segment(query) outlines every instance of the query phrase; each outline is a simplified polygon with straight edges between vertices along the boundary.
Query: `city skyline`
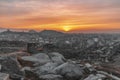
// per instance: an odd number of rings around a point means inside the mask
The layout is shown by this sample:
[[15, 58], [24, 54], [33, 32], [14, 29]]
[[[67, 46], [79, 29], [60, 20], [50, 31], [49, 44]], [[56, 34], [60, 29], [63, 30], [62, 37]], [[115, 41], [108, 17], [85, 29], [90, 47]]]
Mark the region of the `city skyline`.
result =
[[48, 30], [54, 30], [66, 32], [109, 32], [120, 31], [120, 15], [119, 17], [120, 11], [120, 0], [93, 0], [69, 0], [0, 0], [0, 18], [1, 16], [0, 24], [0, 28], [5, 28], [17, 30], [31, 30], [31, 29], [39, 31], [47, 29]]

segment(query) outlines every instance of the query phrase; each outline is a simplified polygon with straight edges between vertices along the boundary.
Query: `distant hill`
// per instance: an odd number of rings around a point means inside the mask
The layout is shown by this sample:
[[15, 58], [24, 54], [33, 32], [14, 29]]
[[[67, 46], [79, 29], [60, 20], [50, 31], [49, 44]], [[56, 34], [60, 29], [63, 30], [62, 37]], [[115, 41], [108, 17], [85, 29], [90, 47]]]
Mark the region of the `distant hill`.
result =
[[60, 36], [64, 34], [64, 33], [58, 31], [50, 30], [44, 30], [40, 32], [41, 35], [46, 36]]
[[0, 33], [3, 34], [7, 34], [5, 35], [12, 34], [28, 34], [28, 32], [24, 32], [14, 31], [8, 29]]
[[49, 36], [54, 36], [52, 37], [57, 36], [61, 36], [65, 34], [63, 33], [58, 31], [50, 30], [44, 30], [40, 32], [36, 32], [35, 30], [30, 30], [27, 32], [22, 32], [12, 31], [8, 29], [8, 30], [1, 32], [1, 34], [6, 34], [4, 35], [13, 34], [35, 34], [48, 37]]

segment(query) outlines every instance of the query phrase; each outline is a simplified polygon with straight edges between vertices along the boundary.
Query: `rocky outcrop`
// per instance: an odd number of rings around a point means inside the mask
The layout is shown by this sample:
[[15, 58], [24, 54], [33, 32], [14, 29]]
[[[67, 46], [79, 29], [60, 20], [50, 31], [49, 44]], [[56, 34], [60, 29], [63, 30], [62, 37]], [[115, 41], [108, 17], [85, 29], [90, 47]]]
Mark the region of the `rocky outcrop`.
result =
[[1, 71], [0, 72], [9, 74], [10, 76], [10, 78], [15, 79], [20, 79], [24, 77], [24, 73], [22, 72], [20, 68], [21, 68], [19, 63], [18, 62], [16, 58], [7, 56], [3, 56], [5, 57], [0, 57]]
[[[98, 71], [100, 70], [96, 66], [91, 63], [90, 65], [88, 62], [81, 62], [76, 60], [76, 61], [71, 60], [67, 60], [60, 54], [56, 52], [51, 52], [53, 53], [40, 53], [29, 56], [19, 56], [19, 60], [17, 56], [6, 56], [0, 57], [0, 72], [4, 73], [9, 74], [2, 77], [0, 76], [0, 80], [9, 80], [9, 77], [12, 80], [45, 80], [100, 80], [98, 79], [102, 80], [107, 79], [109, 80], [111, 78], [117, 80], [119, 80], [119, 77], [111, 75], [108, 73]], [[0, 74], [1, 75], [1, 73]]]
[[35, 75], [39, 78], [36, 79], [45, 80], [63, 80], [63, 78], [71, 80], [77, 80], [81, 78], [83, 74], [82, 69], [83, 68], [79, 67], [81, 66], [71, 61], [66, 62], [66, 60], [63, 55], [60, 54], [56, 52], [54, 52], [52, 53], [44, 54], [46, 53], [40, 53], [30, 56], [26, 56], [21, 58], [24, 63], [24, 61], [28, 61], [32, 63], [33, 63], [34, 67], [33, 66], [31, 70], [25, 70], [26, 73], [26, 71], [32, 74], [28, 75], [30, 76]]

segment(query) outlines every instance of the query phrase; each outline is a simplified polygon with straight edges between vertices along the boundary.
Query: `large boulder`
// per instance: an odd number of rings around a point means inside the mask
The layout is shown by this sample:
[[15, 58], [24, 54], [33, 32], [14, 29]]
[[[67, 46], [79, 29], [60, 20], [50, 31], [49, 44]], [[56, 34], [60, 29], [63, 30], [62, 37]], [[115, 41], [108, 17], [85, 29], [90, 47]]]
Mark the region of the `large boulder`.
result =
[[16, 58], [7, 56], [2, 56], [4, 57], [0, 57], [1, 71], [1, 72], [9, 74], [11, 78], [18, 79], [20, 79], [24, 77], [24, 73], [22, 72], [20, 68], [21, 68], [21, 67]]
[[9, 74], [4, 73], [0, 73], [0, 80], [11, 80], [9, 78]]
[[48, 75], [44, 75], [40, 76], [40, 80], [63, 80], [63, 77], [60, 75], [50, 74], [46, 74]]
[[40, 53], [30, 56], [25, 56], [20, 58], [22, 59], [19, 59], [20, 63], [24, 66], [35, 66], [35, 64], [43, 65], [51, 61], [48, 55], [44, 53]]
[[83, 74], [83, 71], [81, 67], [77, 64], [71, 62], [67, 62], [55, 68], [54, 70], [56, 73], [61, 75], [64, 76], [65, 79], [73, 80], [77, 80], [81, 78]]

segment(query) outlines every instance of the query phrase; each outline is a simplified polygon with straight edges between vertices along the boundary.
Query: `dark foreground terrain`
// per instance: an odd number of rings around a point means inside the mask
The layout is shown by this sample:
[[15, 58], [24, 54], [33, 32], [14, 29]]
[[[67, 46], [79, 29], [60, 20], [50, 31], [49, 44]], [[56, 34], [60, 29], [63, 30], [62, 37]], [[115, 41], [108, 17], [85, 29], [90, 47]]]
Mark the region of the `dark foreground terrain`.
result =
[[6, 31], [0, 34], [0, 80], [120, 80], [120, 34], [67, 34], [59, 32], [53, 31], [45, 31], [47, 30], [40, 32], [18, 32]]

